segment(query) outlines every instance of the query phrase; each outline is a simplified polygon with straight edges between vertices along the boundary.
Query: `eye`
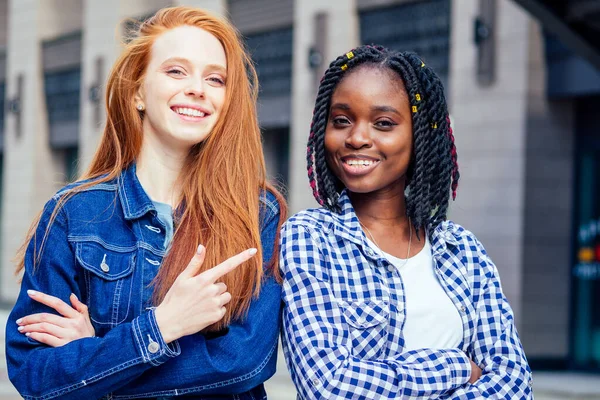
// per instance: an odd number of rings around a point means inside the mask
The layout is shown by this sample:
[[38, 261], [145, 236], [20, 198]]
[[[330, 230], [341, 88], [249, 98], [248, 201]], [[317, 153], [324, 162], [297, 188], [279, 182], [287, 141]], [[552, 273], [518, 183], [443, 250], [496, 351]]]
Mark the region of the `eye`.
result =
[[207, 80], [213, 83], [217, 86], [224, 86], [225, 84], [225, 80], [222, 78], [218, 76], [209, 76]]
[[175, 68], [171, 68], [167, 70], [167, 74], [175, 76], [183, 76], [185, 72], [180, 69]]
[[383, 119], [385, 120], [380, 120], [375, 122], [375, 126], [381, 129], [389, 130], [393, 128], [393, 127], [397, 125], [398, 124], [390, 120], [387, 120]]
[[345, 126], [349, 124], [351, 124], [350, 123], [349, 119], [343, 116], [339, 116], [335, 117], [332, 117], [331, 121], [334, 126]]

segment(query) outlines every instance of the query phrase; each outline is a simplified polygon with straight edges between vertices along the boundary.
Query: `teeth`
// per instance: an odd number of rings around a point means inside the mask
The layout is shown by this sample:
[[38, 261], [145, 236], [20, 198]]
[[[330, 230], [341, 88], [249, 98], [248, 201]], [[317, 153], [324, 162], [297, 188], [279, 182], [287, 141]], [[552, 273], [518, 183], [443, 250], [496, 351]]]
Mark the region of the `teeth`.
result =
[[375, 163], [374, 161], [370, 160], [363, 160], [354, 159], [345, 161], [346, 163], [347, 164], [353, 166], [369, 166]]
[[180, 108], [175, 108], [175, 111], [179, 114], [189, 116], [200, 117], [204, 117], [205, 115], [206, 114], [198, 110], [190, 108], [186, 108], [178, 107]]

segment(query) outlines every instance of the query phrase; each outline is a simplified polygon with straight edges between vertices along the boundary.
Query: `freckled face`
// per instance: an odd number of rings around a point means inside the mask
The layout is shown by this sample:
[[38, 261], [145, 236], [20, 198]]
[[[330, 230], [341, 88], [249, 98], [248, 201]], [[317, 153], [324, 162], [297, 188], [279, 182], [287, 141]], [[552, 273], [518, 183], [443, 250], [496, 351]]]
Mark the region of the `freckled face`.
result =
[[356, 193], [369, 193], [393, 191], [404, 191], [407, 172], [411, 158], [413, 142], [412, 121], [409, 102], [403, 82], [397, 74], [389, 69], [372, 66], [362, 66], [348, 73], [338, 85], [333, 94], [325, 136], [325, 144], [327, 163], [333, 172], [349, 191]]
[[172, 148], [188, 149], [195, 144], [203, 141], [209, 135], [218, 119], [225, 100], [227, 62], [224, 48], [216, 37], [202, 29], [190, 26], [182, 26], [170, 30], [159, 36], [153, 44], [149, 63], [136, 102], [145, 104], [145, 113], [143, 128], [145, 140], [152, 136], [151, 142]]

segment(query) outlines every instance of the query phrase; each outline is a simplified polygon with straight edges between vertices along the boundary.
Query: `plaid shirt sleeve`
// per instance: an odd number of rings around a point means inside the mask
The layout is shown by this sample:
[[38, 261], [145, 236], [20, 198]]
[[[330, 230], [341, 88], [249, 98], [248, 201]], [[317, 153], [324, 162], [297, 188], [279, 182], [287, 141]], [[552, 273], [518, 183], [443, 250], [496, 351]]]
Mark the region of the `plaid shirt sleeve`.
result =
[[463, 352], [457, 349], [440, 350], [424, 349], [405, 352], [390, 359], [361, 359], [352, 355], [352, 343], [344, 326], [339, 303], [334, 297], [327, 279], [325, 251], [319, 247], [318, 235], [308, 228], [288, 222], [282, 230], [280, 264], [284, 274], [283, 297], [284, 302], [283, 321], [283, 339], [284, 351], [290, 372], [301, 398], [308, 399], [343, 399], [372, 398], [376, 393], [378, 398], [422, 398], [433, 399], [462, 386], [468, 381], [471, 371], [469, 359]]
[[445, 394], [442, 399], [533, 399], [532, 382], [532, 375], [525, 356], [514, 322], [513, 312], [502, 291], [499, 276], [496, 267], [487, 254], [483, 245], [470, 233], [467, 238], [471, 250], [478, 255], [480, 270], [484, 280], [479, 293], [474, 293], [474, 303], [477, 308], [478, 317], [474, 337], [469, 347], [468, 351], [475, 363], [482, 367], [482, 377], [474, 384], [467, 384], [452, 393]]

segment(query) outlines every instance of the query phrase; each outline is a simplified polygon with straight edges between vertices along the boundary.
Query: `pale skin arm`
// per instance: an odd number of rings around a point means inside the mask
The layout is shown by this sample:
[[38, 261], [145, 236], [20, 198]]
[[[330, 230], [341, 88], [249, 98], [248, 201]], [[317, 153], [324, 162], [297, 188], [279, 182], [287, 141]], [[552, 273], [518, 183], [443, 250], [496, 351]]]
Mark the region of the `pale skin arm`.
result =
[[[169, 343], [181, 337], [195, 333], [220, 320], [226, 313], [225, 305], [232, 299], [224, 283], [215, 281], [233, 270], [256, 254], [257, 249], [248, 249], [228, 259], [222, 263], [202, 273], [198, 273], [205, 256], [205, 249], [201, 244], [186, 268], [177, 278], [161, 303], [155, 310], [156, 320], [165, 342]], [[95, 336], [86, 304], [81, 303], [73, 293], [70, 298], [72, 307], [60, 299], [40, 292], [32, 292], [28, 295], [33, 299], [57, 311], [61, 316], [49, 313], [32, 314], [18, 320], [19, 331], [31, 338], [52, 347], [58, 347], [78, 339]]]

